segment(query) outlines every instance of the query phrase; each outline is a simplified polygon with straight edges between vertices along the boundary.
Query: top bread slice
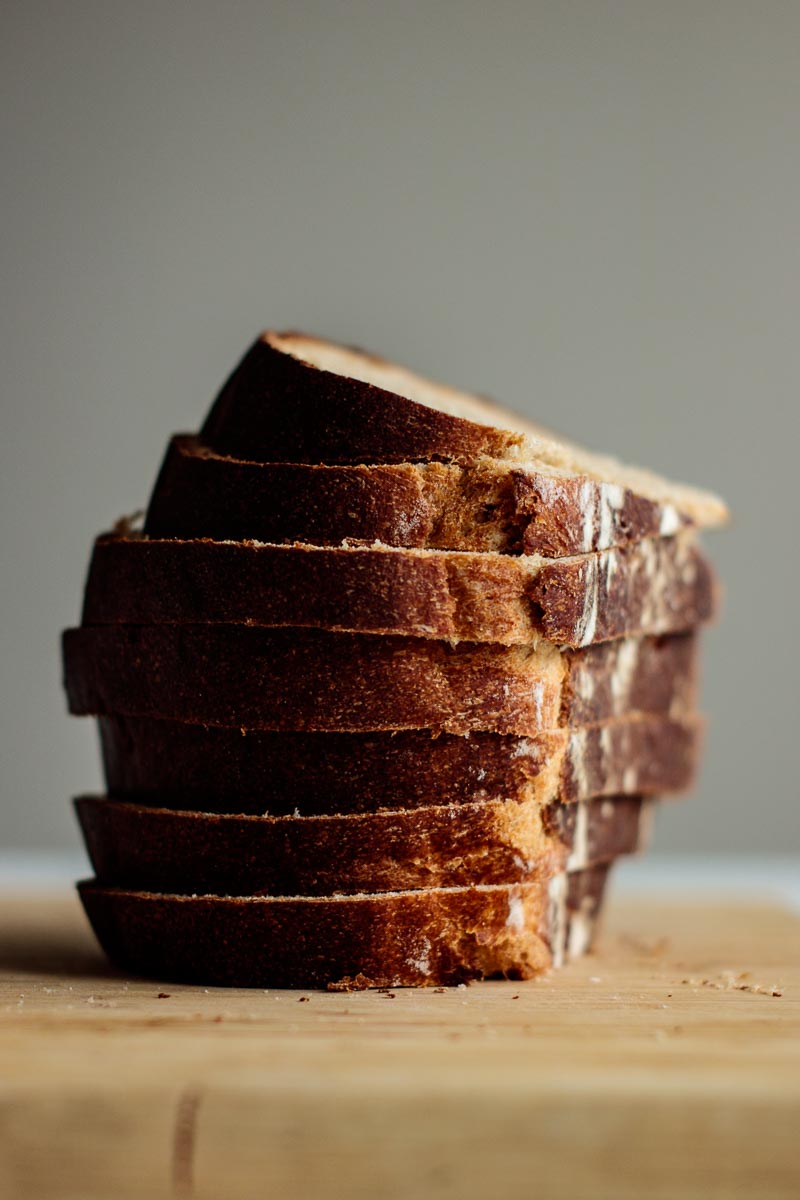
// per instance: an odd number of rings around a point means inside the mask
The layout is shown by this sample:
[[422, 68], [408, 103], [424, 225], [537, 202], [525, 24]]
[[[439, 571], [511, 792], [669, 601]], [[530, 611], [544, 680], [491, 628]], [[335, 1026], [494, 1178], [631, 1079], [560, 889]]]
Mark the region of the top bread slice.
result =
[[421, 378], [408, 370], [371, 355], [303, 334], [267, 331], [255, 342], [223, 387], [202, 429], [203, 442], [220, 452], [263, 462], [326, 463], [354, 463], [440, 460], [471, 463], [483, 457], [514, 461], [556, 478], [580, 476], [616, 485], [662, 504], [670, 504], [696, 524], [713, 527], [726, 519], [726, 505], [711, 493], [667, 481], [647, 471], [624, 466], [612, 458], [587, 452], [522, 418], [483, 399]]

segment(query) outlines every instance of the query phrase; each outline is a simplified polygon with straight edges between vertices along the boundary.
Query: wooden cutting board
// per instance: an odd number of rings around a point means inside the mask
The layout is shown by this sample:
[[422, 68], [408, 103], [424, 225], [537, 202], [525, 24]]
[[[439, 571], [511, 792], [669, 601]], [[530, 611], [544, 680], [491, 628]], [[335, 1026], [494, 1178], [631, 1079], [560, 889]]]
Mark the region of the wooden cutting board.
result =
[[5, 1200], [127, 1200], [134, 1197], [192, 1197], [214, 1199], [336, 1197], [373, 1200], [528, 1197], [699, 1198], [800, 1197], [800, 920], [786, 911], [737, 903], [613, 903], [599, 952], [549, 979], [524, 984], [501, 982], [440, 991], [342, 994], [209, 990], [128, 979], [108, 968], [93, 943], [74, 898], [0, 900], [0, 1195]]

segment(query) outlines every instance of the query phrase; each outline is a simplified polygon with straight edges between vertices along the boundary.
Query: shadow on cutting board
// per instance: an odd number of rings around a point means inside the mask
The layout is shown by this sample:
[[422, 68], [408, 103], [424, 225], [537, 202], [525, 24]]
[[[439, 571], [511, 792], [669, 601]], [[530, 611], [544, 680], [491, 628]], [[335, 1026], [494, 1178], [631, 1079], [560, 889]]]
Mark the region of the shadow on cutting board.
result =
[[123, 979], [123, 975], [112, 967], [101, 951], [83, 914], [77, 897], [65, 906], [63, 893], [49, 898], [24, 896], [4, 897], [0, 900], [0, 973], [7, 976], [36, 976], [40, 979], [64, 979], [78, 976], [108, 980]]

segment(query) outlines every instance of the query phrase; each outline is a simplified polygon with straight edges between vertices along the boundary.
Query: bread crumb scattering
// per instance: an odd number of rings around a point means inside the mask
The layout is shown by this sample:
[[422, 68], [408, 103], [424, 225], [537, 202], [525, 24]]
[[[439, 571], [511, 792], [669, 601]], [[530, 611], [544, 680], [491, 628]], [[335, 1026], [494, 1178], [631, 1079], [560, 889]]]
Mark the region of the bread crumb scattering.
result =
[[726, 972], [716, 979], [706, 978], [700, 979], [688, 977], [681, 980], [682, 984], [697, 988], [704, 987], [715, 990], [728, 991], [739, 991], [747, 993], [767, 995], [780, 998], [783, 994], [782, 989], [775, 986], [766, 986], [759, 983], [741, 982], [752, 977], [750, 972], [745, 971], [737, 974]]

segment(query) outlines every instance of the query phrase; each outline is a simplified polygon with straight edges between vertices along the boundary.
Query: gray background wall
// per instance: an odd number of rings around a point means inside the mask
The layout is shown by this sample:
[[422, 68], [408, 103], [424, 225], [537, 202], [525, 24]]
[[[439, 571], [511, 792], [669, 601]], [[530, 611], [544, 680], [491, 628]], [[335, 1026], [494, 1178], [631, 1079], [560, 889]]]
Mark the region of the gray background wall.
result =
[[369, 346], [447, 380], [493, 394], [583, 441], [724, 492], [736, 521], [712, 546], [729, 591], [725, 621], [708, 637], [705, 702], [713, 721], [703, 784], [691, 802], [663, 814], [660, 848], [796, 851], [800, 836], [796, 759], [797, 584], [795, 468], [798, 427], [800, 4], [711, 0], [453, 3], [219, 3], [5, 0], [0, 18], [2, 221], [0, 512], [2, 535], [0, 838], [5, 845], [77, 845], [67, 797], [100, 782], [91, 723], [67, 720], [59, 687], [58, 630], [76, 620], [91, 536], [145, 501], [169, 432], [196, 427], [222, 378], [260, 326], [296, 326]]

